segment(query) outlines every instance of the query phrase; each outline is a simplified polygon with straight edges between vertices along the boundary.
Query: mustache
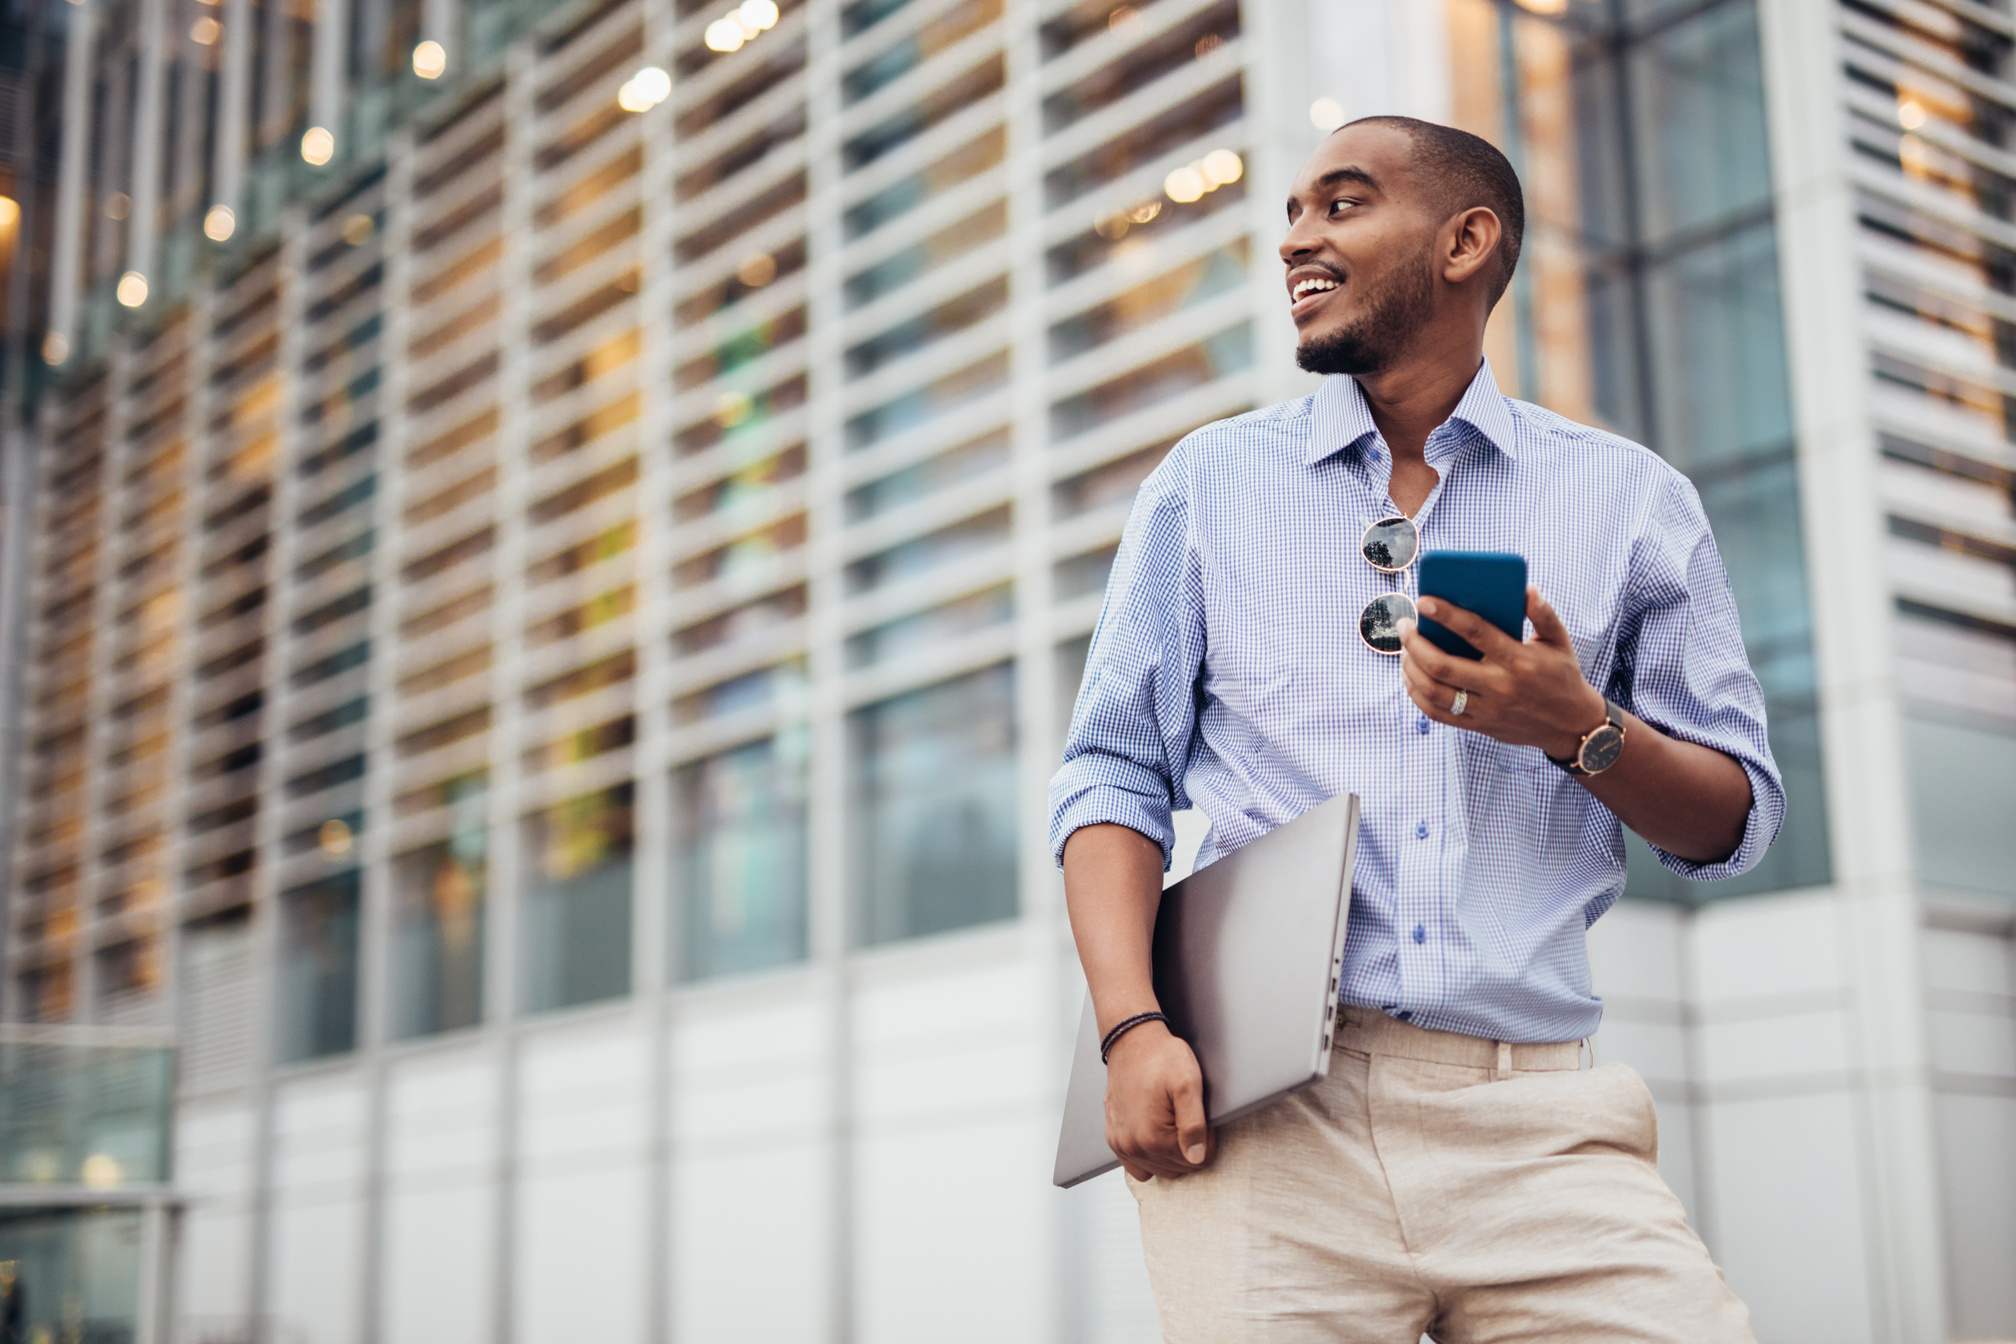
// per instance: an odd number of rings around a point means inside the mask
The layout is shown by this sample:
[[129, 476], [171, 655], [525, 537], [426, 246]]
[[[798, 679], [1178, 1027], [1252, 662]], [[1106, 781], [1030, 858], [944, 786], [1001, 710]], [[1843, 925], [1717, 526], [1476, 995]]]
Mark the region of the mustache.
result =
[[1335, 264], [1327, 261], [1313, 260], [1295, 263], [1291, 269], [1302, 270], [1312, 268], [1322, 271], [1340, 284], [1345, 283], [1347, 278], [1343, 269]]

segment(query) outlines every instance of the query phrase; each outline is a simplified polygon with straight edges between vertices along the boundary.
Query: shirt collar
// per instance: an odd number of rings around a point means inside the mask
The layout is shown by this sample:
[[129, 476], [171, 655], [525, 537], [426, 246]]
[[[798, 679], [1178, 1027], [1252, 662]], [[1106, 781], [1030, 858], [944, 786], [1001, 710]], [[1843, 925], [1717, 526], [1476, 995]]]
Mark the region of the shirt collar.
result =
[[[1356, 447], [1378, 432], [1360, 385], [1353, 376], [1334, 375], [1326, 377], [1313, 402], [1309, 440], [1305, 448], [1304, 465], [1312, 466], [1336, 453]], [[1502, 394], [1486, 358], [1447, 422], [1466, 424], [1511, 459], [1515, 457], [1515, 427], [1507, 398]], [[1440, 457], [1431, 435], [1430, 458]]]

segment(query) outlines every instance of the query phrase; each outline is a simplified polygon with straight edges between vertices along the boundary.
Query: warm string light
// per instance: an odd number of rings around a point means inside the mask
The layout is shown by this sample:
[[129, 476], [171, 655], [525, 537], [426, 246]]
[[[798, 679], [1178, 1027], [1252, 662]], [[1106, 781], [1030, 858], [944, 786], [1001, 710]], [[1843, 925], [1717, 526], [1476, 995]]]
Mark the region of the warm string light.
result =
[[190, 30], [190, 39], [197, 44], [206, 46], [213, 45], [220, 39], [223, 30], [220, 21], [205, 14], [195, 20]]
[[420, 42], [414, 49], [412, 55], [412, 67], [416, 76], [425, 80], [436, 80], [446, 71], [447, 54], [442, 42], [430, 39]]
[[204, 235], [214, 242], [225, 242], [235, 233], [235, 212], [228, 206], [220, 203], [212, 206], [204, 216], [203, 227]]
[[709, 24], [704, 33], [705, 45], [712, 50], [725, 53], [735, 51], [764, 31], [774, 27], [781, 15], [774, 0], [745, 0], [727, 15]]
[[1114, 240], [1124, 237], [1131, 226], [1149, 224], [1161, 214], [1162, 204], [1159, 199], [1150, 198], [1129, 208], [1113, 212], [1095, 219], [1094, 229], [1100, 236]]
[[1227, 149], [1215, 150], [1196, 161], [1173, 170], [1165, 177], [1164, 190], [1170, 199], [1180, 204], [1191, 203], [1222, 186], [1238, 181], [1243, 174], [1243, 161], [1238, 154]]
[[322, 126], [312, 126], [303, 134], [300, 144], [300, 150], [303, 160], [312, 166], [324, 166], [332, 159], [335, 151], [335, 140], [332, 132]]
[[648, 66], [639, 70], [619, 88], [617, 99], [619, 107], [628, 112], [642, 113], [664, 101], [671, 93], [671, 80], [667, 71], [655, 66]]
[[115, 297], [121, 305], [130, 309], [137, 309], [146, 303], [149, 292], [149, 285], [145, 276], [136, 270], [128, 270], [118, 282], [115, 291]]

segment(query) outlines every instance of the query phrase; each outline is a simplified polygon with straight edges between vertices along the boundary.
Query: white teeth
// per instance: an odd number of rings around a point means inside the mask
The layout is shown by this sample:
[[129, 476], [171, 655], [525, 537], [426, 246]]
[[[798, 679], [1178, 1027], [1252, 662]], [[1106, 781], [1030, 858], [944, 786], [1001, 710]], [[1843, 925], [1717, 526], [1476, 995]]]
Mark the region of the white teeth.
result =
[[1310, 277], [1297, 282], [1292, 291], [1292, 301], [1299, 301], [1310, 293], [1338, 289], [1338, 283], [1332, 280]]

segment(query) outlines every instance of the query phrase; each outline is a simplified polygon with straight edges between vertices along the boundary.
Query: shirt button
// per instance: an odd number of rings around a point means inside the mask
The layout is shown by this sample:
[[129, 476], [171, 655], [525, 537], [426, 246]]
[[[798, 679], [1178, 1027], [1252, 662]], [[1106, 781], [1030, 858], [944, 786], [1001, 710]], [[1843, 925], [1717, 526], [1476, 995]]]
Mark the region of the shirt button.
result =
[[1425, 943], [1425, 928], [1421, 925], [1417, 925], [1413, 931], [1412, 936], [1414, 941], [1418, 944]]
[[1429, 719], [1424, 715], [1417, 719], [1416, 727], [1417, 733], [1426, 734], [1430, 731], [1431, 724]]
[[1429, 826], [1424, 822], [1417, 824], [1416, 833], [1417, 839], [1424, 839], [1428, 838], [1429, 832]]

